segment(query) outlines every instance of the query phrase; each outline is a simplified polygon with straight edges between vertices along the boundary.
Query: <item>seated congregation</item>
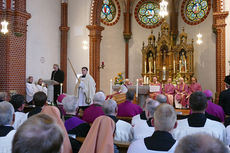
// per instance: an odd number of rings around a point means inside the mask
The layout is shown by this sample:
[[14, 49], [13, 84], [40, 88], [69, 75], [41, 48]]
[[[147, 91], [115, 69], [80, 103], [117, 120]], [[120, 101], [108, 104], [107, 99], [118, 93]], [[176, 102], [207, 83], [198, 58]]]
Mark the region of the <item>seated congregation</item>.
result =
[[[155, 153], [159, 152], [180, 153], [200, 152], [205, 153], [211, 152], [218, 153], [228, 153], [229, 151], [227, 146], [230, 145], [230, 129], [227, 122], [225, 127], [223, 123], [225, 116], [216, 109], [212, 109], [212, 94], [209, 90], [193, 92], [189, 97], [189, 105], [191, 109], [191, 114], [186, 116], [181, 120], [177, 120], [177, 114], [173, 106], [167, 103], [167, 96], [162, 94], [157, 94], [155, 100], [149, 97], [145, 100], [143, 110], [139, 105], [132, 103], [135, 95], [133, 91], [128, 90], [126, 94], [126, 99], [123, 103], [119, 104], [113, 99], [106, 99], [104, 92], [98, 92], [94, 95], [92, 104], [88, 107], [83, 109], [79, 108], [78, 102], [75, 96], [63, 94], [57, 100], [57, 106], [49, 106], [47, 103], [47, 97], [46, 93], [39, 91], [34, 94], [32, 100], [35, 106], [30, 112], [24, 113], [25, 97], [19, 94], [8, 97], [6, 93], [2, 92], [0, 94], [1, 101], [0, 106], [0, 153], [22, 153], [26, 152], [47, 153], [78, 153], [121, 153], [125, 152], [132, 153]], [[123, 116], [129, 118], [129, 122], [122, 120]], [[215, 115], [220, 120], [215, 120]], [[49, 142], [44, 145], [43, 141]], [[217, 105], [217, 108], [221, 107]]]

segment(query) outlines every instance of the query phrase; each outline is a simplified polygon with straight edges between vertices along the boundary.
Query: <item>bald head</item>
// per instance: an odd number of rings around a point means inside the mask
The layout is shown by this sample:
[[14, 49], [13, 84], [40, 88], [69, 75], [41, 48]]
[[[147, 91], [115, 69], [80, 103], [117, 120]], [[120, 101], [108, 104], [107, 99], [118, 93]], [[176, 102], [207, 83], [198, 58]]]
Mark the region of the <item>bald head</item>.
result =
[[211, 136], [207, 134], [201, 133], [197, 133], [199, 134], [190, 135], [186, 136], [180, 140], [176, 148], [175, 153], [229, 153], [229, 152], [226, 146], [218, 139]]
[[161, 94], [160, 94], [156, 96], [156, 100], [160, 102], [161, 103], [167, 103], [167, 97], [165, 95]]
[[146, 103], [145, 110], [147, 119], [148, 119], [154, 116], [154, 112], [155, 112], [157, 108], [160, 104], [158, 101], [151, 99], [149, 99]]

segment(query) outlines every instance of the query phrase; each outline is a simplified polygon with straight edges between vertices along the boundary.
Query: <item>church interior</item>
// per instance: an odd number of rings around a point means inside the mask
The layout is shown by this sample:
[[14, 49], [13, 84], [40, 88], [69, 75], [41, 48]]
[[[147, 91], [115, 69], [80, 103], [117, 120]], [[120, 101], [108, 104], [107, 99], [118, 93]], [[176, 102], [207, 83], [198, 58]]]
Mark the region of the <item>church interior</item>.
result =
[[[115, 78], [118, 73], [122, 73], [124, 78], [129, 78], [134, 85], [137, 79], [143, 77], [143, 70], [144, 60], [142, 56], [143, 43], [148, 45], [148, 37], [152, 34], [155, 40], [155, 47], [159, 47], [159, 36], [161, 32], [162, 25], [167, 24], [168, 35], [167, 45], [169, 53], [179, 46], [181, 40], [179, 35], [184, 32], [186, 35], [186, 45], [192, 44], [193, 57], [186, 64], [192, 64], [186, 68], [192, 68], [192, 72], [191, 76], [195, 76], [204, 89], [208, 89], [217, 94], [225, 88], [223, 82], [224, 76], [229, 73], [229, 38], [228, 34], [229, 28], [229, 19], [227, 11], [229, 10], [228, 1], [211, 0], [207, 2], [205, 10], [197, 10], [205, 13], [197, 18], [189, 16], [189, 10], [186, 0], [170, 0], [168, 6], [168, 15], [163, 18], [159, 16], [159, 9], [155, 9], [152, 13], [154, 21], [144, 21], [146, 17], [139, 14], [138, 10], [144, 9], [145, 0], [115, 0], [110, 3], [114, 10], [109, 21], [106, 15], [103, 20], [101, 16], [100, 2], [88, 0], [51, 1], [47, 2], [42, 0], [37, 1], [33, 0], [27, 1], [24, 0], [20, 1], [12, 1], [12, 5], [7, 10], [1, 9], [1, 19], [7, 19], [9, 23], [8, 27], [10, 31], [5, 35], [1, 33], [1, 68], [3, 72], [1, 75], [0, 90], [16, 90], [20, 93], [25, 93], [24, 84], [28, 76], [34, 76], [34, 81], [40, 78], [49, 79], [53, 64], [58, 63], [65, 73], [64, 92], [73, 94], [76, 80], [75, 76], [68, 61], [70, 60], [76, 73], [81, 73], [81, 67], [85, 66], [89, 67], [90, 72], [97, 84], [97, 90], [102, 90], [109, 95], [110, 84], [110, 80]], [[179, 60], [175, 61], [176, 56], [171, 58], [166, 69], [166, 78], [173, 74], [173, 67], [179, 68]], [[162, 67], [159, 62], [155, 63], [158, 70], [157, 75], [162, 78]], [[12, 14], [16, 6], [23, 14], [16, 16]], [[160, 1], [154, 1], [152, 7], [159, 6]], [[4, 3], [9, 2], [3, 0], [0, 4], [8, 6]], [[196, 36], [201, 33], [202, 39]], [[202, 43], [197, 43], [198, 39], [201, 39]], [[103, 62], [104, 68], [100, 68]], [[172, 56], [167, 55], [167, 58]], [[15, 41], [18, 43], [11, 43]]]
[[[50, 99], [49, 94], [50, 90], [48, 87], [48, 94], [36, 93], [27, 102], [35, 102], [37, 95], [41, 100], [53, 101], [55, 105], [63, 105], [59, 109], [60, 113], [55, 113], [56, 109], [45, 105], [39, 106], [40, 112], [54, 117], [58, 125], [65, 130], [60, 134], [64, 138], [62, 143], [64, 150], [58, 152], [72, 153], [76, 141], [83, 143], [79, 153], [86, 153], [88, 143], [93, 146], [88, 135], [94, 135], [94, 137], [104, 137], [103, 131], [100, 133], [100, 127], [111, 135], [112, 143], [116, 145], [121, 152], [133, 153], [143, 151], [134, 149], [136, 145], [134, 124], [136, 114], [141, 120], [145, 120], [146, 127], [151, 127], [150, 133], [153, 134], [152, 127], [161, 135], [158, 124], [166, 124], [154, 120], [176, 121], [166, 132], [170, 133], [168, 139], [172, 139], [173, 143], [168, 151], [176, 149], [174, 143], [182, 138], [180, 136], [188, 132], [181, 133], [177, 130], [173, 133], [171, 138], [171, 131], [177, 127], [177, 119], [187, 119], [192, 131], [196, 134], [197, 129], [192, 129], [195, 121], [187, 116], [197, 113], [204, 114], [209, 104], [204, 105], [200, 110], [195, 107], [196, 96], [202, 96], [191, 90], [186, 95], [184, 91], [191, 87], [193, 82], [199, 84], [199, 91], [204, 91], [205, 99], [217, 104], [223, 95], [222, 91], [230, 89], [230, 77], [226, 78], [230, 73], [230, 0], [225, 0], [0, 0], [0, 94], [7, 91], [10, 95], [19, 94], [28, 96], [27, 83], [43, 81], [47, 84], [52, 84], [52, 93], [55, 96]], [[230, 113], [224, 109], [230, 106], [223, 104], [216, 107], [226, 114], [213, 119], [219, 123], [214, 123], [206, 113], [205, 119], [195, 126], [200, 127], [203, 132], [210, 130], [211, 135], [215, 136], [221, 133], [218, 139], [226, 145], [230, 145], [230, 128], [225, 130], [225, 126], [230, 125]], [[63, 119], [68, 120], [70, 116], [66, 116], [74, 113], [84, 121], [79, 120], [88, 134], [72, 139], [68, 126], [59, 117], [63, 115]], [[131, 138], [125, 142], [119, 139], [114, 129], [123, 131], [117, 124], [122, 124], [128, 135], [128, 130], [133, 132]], [[76, 106], [72, 113], [66, 111], [65, 99], [76, 102], [76, 97], [86, 103], [86, 105]], [[85, 84], [84, 80], [91, 80], [90, 84], [96, 84], [95, 89], [87, 87], [88, 94], [84, 92], [81, 78]], [[84, 119], [84, 114], [91, 116], [95, 114], [104, 115], [96, 118], [98, 124]], [[167, 103], [172, 105], [161, 104], [156, 100], [158, 96], [164, 93], [167, 97]], [[50, 126], [54, 126], [51, 119], [44, 116], [35, 115], [34, 120], [49, 120]], [[166, 88], [170, 88], [170, 82], [175, 86], [171, 99], [166, 93]], [[158, 146], [148, 146], [147, 139], [143, 142], [148, 150], [163, 149]], [[125, 105], [126, 101], [134, 101], [135, 106], [128, 106], [122, 111], [121, 105]], [[57, 74], [56, 68], [61, 70], [60, 75], [63, 75], [63, 80], [59, 81], [54, 79]], [[139, 112], [130, 116], [121, 115], [129, 109]], [[37, 104], [35, 108], [27, 107], [26, 111], [30, 115], [38, 110]], [[106, 108], [117, 106], [112, 114], [106, 114]], [[109, 147], [98, 152], [115, 152], [116, 146], [111, 151]], [[32, 123], [32, 119], [24, 120], [17, 128], [22, 129], [23, 122]], [[98, 103], [110, 99], [111, 106]], [[7, 104], [0, 102], [0, 109], [7, 109]], [[151, 116], [148, 107], [154, 107], [155, 114]], [[178, 121], [178, 128], [183, 130], [184, 123]], [[91, 131], [90, 126], [96, 129], [99, 128], [98, 132]], [[83, 74], [83, 70], [90, 74], [90, 78]], [[88, 111], [93, 107], [97, 107], [97, 111]], [[202, 128], [206, 125], [217, 129]], [[0, 124], [0, 141], [1, 139], [1, 126], [7, 126]], [[135, 91], [137, 95], [132, 95], [131, 90]], [[57, 89], [61, 95], [55, 95]], [[77, 96], [68, 96], [75, 94], [77, 88]], [[60, 97], [63, 93], [67, 93], [64, 97]], [[138, 132], [146, 130], [140, 128]], [[18, 100], [12, 97], [11, 101]], [[127, 125], [123, 121], [131, 123]], [[61, 98], [62, 104], [58, 103]], [[98, 109], [99, 105], [104, 108]], [[105, 141], [101, 140], [102, 146]], [[153, 98], [150, 101], [147, 97]], [[104, 100], [99, 99], [104, 96]]]

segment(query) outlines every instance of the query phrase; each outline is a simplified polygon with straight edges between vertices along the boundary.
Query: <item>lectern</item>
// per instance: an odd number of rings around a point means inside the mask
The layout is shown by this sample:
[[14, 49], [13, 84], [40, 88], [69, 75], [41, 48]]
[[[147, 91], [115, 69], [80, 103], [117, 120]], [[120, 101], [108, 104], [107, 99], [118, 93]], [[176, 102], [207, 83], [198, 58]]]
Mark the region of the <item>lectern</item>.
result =
[[59, 83], [57, 81], [51, 80], [44, 80], [43, 82], [48, 85], [47, 98], [48, 102], [53, 102], [54, 94], [54, 85], [58, 85]]

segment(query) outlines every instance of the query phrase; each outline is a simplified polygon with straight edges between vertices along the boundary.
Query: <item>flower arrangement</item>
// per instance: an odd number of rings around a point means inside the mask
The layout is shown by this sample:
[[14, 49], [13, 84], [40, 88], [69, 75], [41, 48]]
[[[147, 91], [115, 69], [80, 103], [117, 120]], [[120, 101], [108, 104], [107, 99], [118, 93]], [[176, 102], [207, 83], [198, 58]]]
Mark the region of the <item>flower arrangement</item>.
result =
[[124, 79], [121, 72], [120, 73], [119, 72], [115, 78], [115, 80], [114, 84], [116, 85], [120, 85], [124, 84]]

